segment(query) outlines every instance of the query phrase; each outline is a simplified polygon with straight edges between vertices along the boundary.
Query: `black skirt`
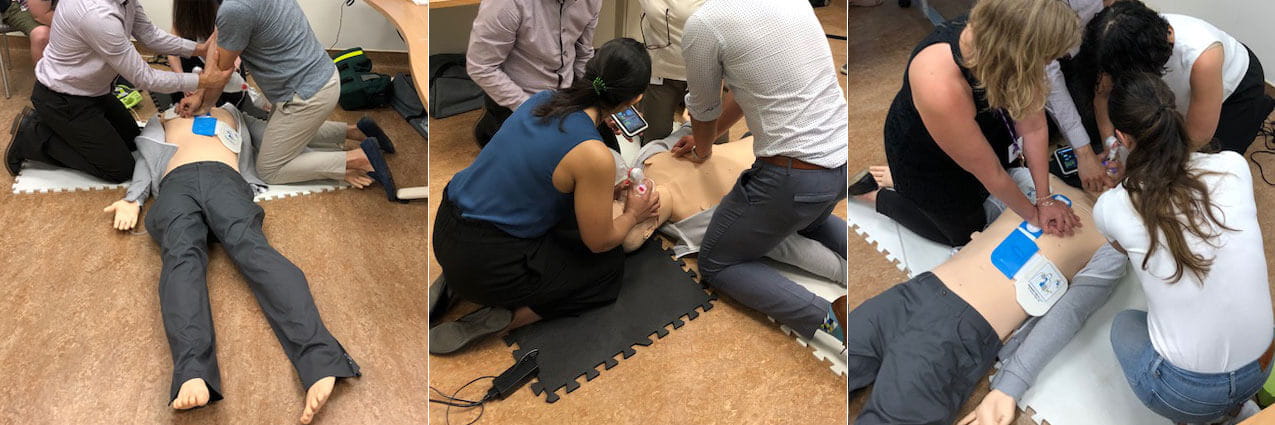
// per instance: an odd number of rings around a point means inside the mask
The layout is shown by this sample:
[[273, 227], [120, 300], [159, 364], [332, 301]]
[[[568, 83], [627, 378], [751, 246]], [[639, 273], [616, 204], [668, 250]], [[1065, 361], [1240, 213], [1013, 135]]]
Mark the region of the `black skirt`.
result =
[[544, 319], [574, 315], [586, 310], [614, 302], [618, 294], [624, 268], [624, 254], [621, 247], [602, 253], [593, 253], [582, 243], [573, 213], [547, 234], [534, 238], [521, 238], [510, 235], [491, 223], [463, 218], [458, 208], [450, 200], [445, 190], [433, 227], [433, 252], [441, 267], [448, 286], [459, 298], [482, 305], [514, 309], [526, 306]]
[[1265, 93], [1264, 72], [1261, 63], [1254, 53], [1246, 46], [1249, 56], [1249, 68], [1237, 88], [1223, 103], [1217, 129], [1214, 135], [1214, 143], [1218, 144], [1221, 150], [1233, 151], [1243, 155], [1254, 140], [1263, 123], [1275, 107], [1275, 100]]

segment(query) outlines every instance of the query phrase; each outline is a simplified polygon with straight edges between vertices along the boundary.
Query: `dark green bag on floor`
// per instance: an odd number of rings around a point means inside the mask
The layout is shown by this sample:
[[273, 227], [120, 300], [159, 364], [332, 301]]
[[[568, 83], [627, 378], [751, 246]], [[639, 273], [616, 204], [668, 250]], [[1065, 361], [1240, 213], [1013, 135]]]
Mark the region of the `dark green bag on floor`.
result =
[[344, 110], [351, 110], [375, 108], [384, 106], [390, 102], [392, 81], [389, 75], [369, 72], [342, 72], [340, 76], [340, 84], [341, 88], [339, 104]]
[[337, 67], [339, 72], [343, 74], [349, 72], [370, 72], [372, 69], [372, 63], [361, 47], [356, 47], [336, 53], [333, 60]]
[[343, 109], [350, 110], [365, 109], [381, 107], [389, 103], [391, 96], [391, 80], [388, 75], [371, 72], [372, 68], [372, 63], [360, 46], [336, 53], [333, 60], [339, 72], [341, 89], [340, 93], [339, 104]]

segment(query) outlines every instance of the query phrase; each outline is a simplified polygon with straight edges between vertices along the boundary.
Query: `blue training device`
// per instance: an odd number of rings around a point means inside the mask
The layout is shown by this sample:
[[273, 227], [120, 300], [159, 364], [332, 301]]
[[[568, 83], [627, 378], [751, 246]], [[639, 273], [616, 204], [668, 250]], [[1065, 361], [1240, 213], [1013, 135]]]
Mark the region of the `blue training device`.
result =
[[214, 136], [216, 133], [216, 129], [217, 119], [208, 114], [204, 116], [199, 116], [194, 118], [192, 130], [194, 134], [206, 136]]
[[[1043, 233], [1043, 229], [1036, 228], [1024, 220], [991, 253], [991, 263], [1008, 278], [1012, 280], [1018, 272], [1039, 249], [1035, 242]], [[1063, 195], [1057, 194], [1052, 197], [1072, 206], [1071, 200]]]

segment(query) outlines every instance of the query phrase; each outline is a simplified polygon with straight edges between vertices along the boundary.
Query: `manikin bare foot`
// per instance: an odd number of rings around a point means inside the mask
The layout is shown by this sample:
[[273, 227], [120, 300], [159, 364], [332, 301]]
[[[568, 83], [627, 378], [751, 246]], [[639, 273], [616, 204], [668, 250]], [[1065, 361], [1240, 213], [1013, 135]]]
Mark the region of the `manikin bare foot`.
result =
[[201, 378], [194, 378], [186, 381], [182, 384], [176, 397], [172, 403], [171, 407], [178, 410], [184, 410], [207, 405], [210, 398], [210, 393], [205, 381]]
[[891, 172], [888, 166], [869, 166], [869, 172], [880, 187], [889, 188], [894, 188]]
[[332, 392], [336, 377], [328, 376], [317, 381], [308, 389], [305, 401], [303, 412], [299, 420], [300, 424], [310, 424], [318, 412], [325, 404]]

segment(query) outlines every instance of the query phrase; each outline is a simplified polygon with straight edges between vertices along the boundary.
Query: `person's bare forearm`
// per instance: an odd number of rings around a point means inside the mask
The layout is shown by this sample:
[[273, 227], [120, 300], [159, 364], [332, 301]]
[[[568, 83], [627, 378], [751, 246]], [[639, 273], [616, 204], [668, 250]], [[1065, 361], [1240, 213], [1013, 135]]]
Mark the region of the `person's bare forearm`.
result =
[[1048, 129], [1043, 110], [1039, 113], [1033, 114], [1027, 118], [1016, 123], [1017, 128], [1023, 140], [1024, 157], [1031, 175], [1037, 198], [1048, 196], [1052, 193], [1049, 186], [1048, 145]]
[[743, 117], [742, 109], [734, 98], [733, 93], [727, 91], [723, 96], [723, 109], [721, 114], [717, 119], [717, 134], [712, 138], [714, 140], [724, 134]]
[[608, 250], [613, 249], [623, 243], [624, 239], [633, 228], [637, 225], [638, 221], [633, 214], [626, 212], [617, 217], [613, 221], [612, 232], [606, 243], [607, 249], [598, 252], [604, 252]]
[[699, 121], [692, 118], [692, 133], [696, 147], [707, 147], [722, 133], [718, 130], [719, 124], [719, 120]]

